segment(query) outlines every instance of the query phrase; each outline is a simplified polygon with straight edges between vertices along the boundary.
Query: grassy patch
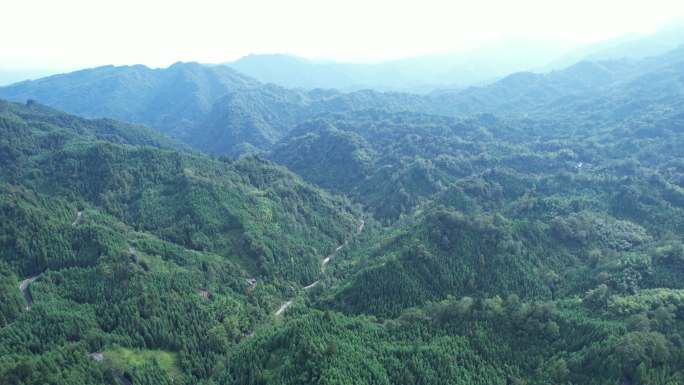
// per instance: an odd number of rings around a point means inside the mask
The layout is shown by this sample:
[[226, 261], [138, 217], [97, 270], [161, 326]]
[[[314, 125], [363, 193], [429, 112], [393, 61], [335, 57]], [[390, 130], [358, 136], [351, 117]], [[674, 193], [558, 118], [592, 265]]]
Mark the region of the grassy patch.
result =
[[180, 376], [181, 372], [177, 365], [177, 358], [175, 353], [159, 350], [144, 350], [119, 347], [103, 351], [105, 359], [113, 366], [124, 370], [128, 368], [138, 367], [156, 361], [159, 366], [171, 376], [176, 377]]

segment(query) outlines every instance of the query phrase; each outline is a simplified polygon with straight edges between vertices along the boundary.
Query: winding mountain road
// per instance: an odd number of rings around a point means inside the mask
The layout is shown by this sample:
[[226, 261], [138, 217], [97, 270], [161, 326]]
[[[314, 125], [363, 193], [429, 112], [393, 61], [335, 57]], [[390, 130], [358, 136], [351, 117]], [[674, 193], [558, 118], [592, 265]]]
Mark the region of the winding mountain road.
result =
[[[32, 296], [29, 289], [29, 285], [36, 280], [39, 276], [34, 276], [25, 279], [21, 281], [19, 285], [19, 289], [24, 297], [27, 304], [25, 308], [27, 311], [30, 310], [33, 302]], [[70, 224], [73, 226], [77, 225], [80, 220], [82, 216], [83, 212], [79, 210], [74, 221]]]
[[292, 304], [293, 300], [288, 300], [279, 307], [279, 308], [275, 313], [276, 316], [278, 316], [285, 312], [286, 309]]
[[[25, 308], [27, 311], [30, 310], [33, 302], [33, 299], [29, 289], [29, 285], [36, 280], [40, 276], [34, 276], [25, 279], [21, 281], [19, 285], [19, 289], [24, 297], [27, 303]], [[75, 226], [80, 220], [82, 216], [82, 211], [78, 210], [75, 220], [70, 225]]]
[[30, 310], [33, 302], [32, 296], [29, 289], [29, 285], [33, 282], [39, 277], [37, 276], [33, 276], [35, 277], [30, 277], [21, 281], [19, 285], [19, 289], [22, 293], [27, 303], [26, 307], [25, 308], [27, 311]]
[[77, 211], [77, 215], [75, 219], [71, 224], [73, 226], [74, 226], [78, 223], [82, 216], [82, 211]]
[[[342, 249], [348, 244], [348, 240], [336, 248], [333, 253], [326, 257], [321, 261], [321, 266], [320, 273], [323, 274], [326, 266], [334, 255]], [[290, 299], [282, 304], [275, 313], [274, 313], [276, 317], [281, 315], [293, 304], [293, 299]], [[365, 220], [361, 219], [354, 237], [358, 236], [363, 230], [365, 225]], [[316, 286], [320, 283], [320, 278], [308, 285], [303, 287], [304, 290], [308, 290]]]

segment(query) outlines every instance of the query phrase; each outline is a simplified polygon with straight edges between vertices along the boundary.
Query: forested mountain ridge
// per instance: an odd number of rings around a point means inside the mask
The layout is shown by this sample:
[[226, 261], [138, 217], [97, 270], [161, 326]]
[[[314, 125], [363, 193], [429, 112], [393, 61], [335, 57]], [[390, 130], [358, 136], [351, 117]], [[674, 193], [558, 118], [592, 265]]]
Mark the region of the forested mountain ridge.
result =
[[[682, 260], [682, 156], [683, 137], [681, 49], [659, 58], [617, 63], [584, 63], [557, 74], [540, 77], [522, 74], [495, 85], [499, 90], [479, 90], [488, 97], [482, 104], [501, 114], [479, 114], [469, 118], [452, 118], [408, 112], [365, 111], [323, 115], [298, 127], [274, 147], [271, 157], [313, 182], [354, 198], [390, 227], [358, 244], [340, 261], [313, 305], [323, 311], [337, 310], [346, 317], [373, 315], [389, 334], [381, 346], [394, 352], [396, 333], [408, 333], [420, 341], [401, 361], [421, 362], [397, 379], [390, 372], [391, 362], [372, 362], [373, 372], [344, 369], [338, 365], [318, 367], [326, 374], [340, 370], [359, 381], [408, 384], [431, 371], [431, 366], [443, 353], [436, 336], [455, 344], [457, 335], [478, 346], [462, 347], [458, 352], [476, 352], [478, 366], [464, 371], [471, 374], [484, 369], [485, 374], [459, 382], [451, 375], [428, 377], [435, 383], [497, 383], [676, 384], [682, 381], [681, 331], [682, 319], [678, 313], [683, 269]], [[485, 369], [487, 357], [497, 357], [512, 372]], [[347, 336], [332, 328], [329, 339], [348, 347]], [[314, 326], [298, 326], [293, 316], [294, 341]], [[359, 352], [363, 356], [388, 357], [398, 353]], [[525, 358], [518, 362], [510, 351], [523, 348]], [[418, 357], [425, 350], [436, 356], [422, 362]], [[436, 328], [421, 334], [425, 320]], [[465, 92], [451, 98], [475, 99]], [[369, 325], [359, 333], [375, 333]], [[600, 370], [590, 362], [602, 362]], [[449, 373], [445, 365], [437, 373]]]
[[[89, 121], [50, 111], [52, 121], [45, 125], [40, 114], [46, 108], [32, 104], [25, 106], [3, 102], [9, 112], [3, 115], [4, 141], [12, 144], [12, 157], [4, 158], [6, 180], [54, 196], [70, 197], [82, 204], [94, 205], [138, 229], [154, 233], [191, 249], [213, 251], [225, 255], [240, 244], [255, 250], [245, 252], [255, 258], [273, 258], [274, 249], [284, 246], [283, 235], [307, 230], [298, 220], [331, 224], [338, 221], [336, 229], [307, 233], [308, 245], [296, 253], [300, 258], [311, 253], [313, 274], [317, 274], [318, 253], [312, 248], [330, 242], [337, 245], [354, 227], [354, 222], [344, 202], [336, 200], [304, 184], [285, 170], [258, 159], [246, 159], [236, 162], [213, 161], [203, 156], [169, 150], [117, 144], [119, 137], [101, 136], [96, 139], [81, 134], [73, 128], [80, 124], [85, 127], [107, 128], [118, 123], [107, 121]], [[272, 245], [249, 245], [264, 236], [278, 238]], [[145, 144], [148, 140], [135, 138], [127, 144]], [[188, 224], [182, 218], [191, 216], [194, 226], [182, 228]], [[233, 236], [257, 231], [251, 235], [255, 239]], [[256, 226], [265, 214], [270, 220]], [[278, 228], [259, 233], [272, 224]], [[342, 217], [334, 217], [341, 208]], [[267, 270], [268, 261], [260, 261]], [[294, 274], [291, 279], [305, 279]], [[296, 269], [302, 268], [302, 263], [297, 263]], [[295, 221], [292, 215], [301, 215]]]
[[[6, 383], [117, 383], [124, 372], [129, 381], [188, 381], [209, 376], [216, 361], [228, 345], [243, 339], [270, 316], [282, 298], [290, 295], [292, 285], [306, 285], [319, 276], [321, 259], [356, 231], [359, 215], [346, 201], [317, 190], [283, 168], [253, 157], [233, 162], [219, 161], [185, 151], [177, 151], [173, 140], [159, 141], [159, 135], [151, 130], [107, 120], [85, 120], [32, 103], [23, 105], [1, 101], [0, 106], [0, 138], [3, 168], [0, 172], [0, 260], [2, 304], [0, 318], [0, 378]], [[99, 364], [88, 354], [104, 350], [108, 357], [140, 353], [154, 357], [170, 357], [171, 362], [145, 361], [145, 367], [129, 366], [126, 359]], [[26, 301], [18, 288], [20, 278], [38, 276], [26, 286]], [[47, 364], [56, 359], [72, 362], [48, 370]], [[23, 310], [29, 297], [33, 302], [30, 311]]]
[[[519, 73], [487, 87], [422, 95], [361, 91], [345, 94], [332, 90], [301, 91], [257, 83], [220, 95], [185, 140], [196, 148], [216, 154], [261, 153], [257, 156], [212, 158], [155, 138], [147, 129], [108, 121], [79, 119], [38, 105], [6, 103], [0, 113], [1, 170], [0, 291], [0, 377], [10, 383], [72, 383], [327, 384], [571, 385], [672, 385], [684, 383], [684, 152], [682, 51], [678, 50], [657, 58], [584, 63], [546, 75]], [[19, 290], [19, 281], [37, 275], [28, 292]]]
[[267, 151], [300, 123], [326, 113], [343, 113], [373, 109], [390, 112], [414, 112], [456, 117], [465, 117], [481, 113], [541, 119], [575, 118], [579, 115], [596, 120], [610, 123], [628, 112], [634, 115], [663, 109], [659, 104], [664, 99], [671, 106], [682, 101], [681, 71], [684, 47], [652, 58], [581, 62], [566, 69], [544, 74], [516, 73], [490, 85], [458, 91], [445, 91], [422, 95], [364, 90], [345, 94], [334, 90], [298, 90], [260, 83], [224, 66], [213, 66], [194, 63], [178, 63], [166, 69], [150, 69], [144, 66], [122, 67], [103, 67], [50, 77], [0, 88], [0, 96], [19, 101], [30, 99], [70, 112], [92, 117], [110, 117], [144, 124], [170, 134], [202, 151], [233, 156], [245, 153]]
[[427, 108], [425, 100], [421, 96], [398, 93], [384, 93], [368, 90], [344, 94], [334, 91], [316, 90], [308, 92], [287, 89], [273, 85], [265, 85], [261, 87], [232, 93], [218, 100], [214, 108], [205, 121], [197, 127], [193, 135], [183, 139], [194, 147], [213, 154], [224, 154], [232, 156], [253, 152], [262, 153], [272, 148], [274, 144], [283, 138], [300, 123], [329, 112], [352, 112], [373, 109], [389, 111], [419, 110]]
[[208, 153], [233, 155], [266, 150], [276, 141], [283, 137], [296, 123], [322, 112], [360, 110], [373, 107], [400, 111], [407, 108], [418, 109], [425, 102], [417, 95], [366, 91], [344, 94], [334, 90], [314, 90], [310, 91], [292, 90], [269, 84], [262, 84], [225, 66], [204, 65], [196, 63], [177, 63], [165, 69], [151, 69], [141, 65], [120, 67], [108, 66], [74, 72], [16, 84], [0, 88], [0, 97], [21, 102], [32, 100], [73, 113], [89, 117], [106, 117], [143, 124], [171, 135]]
[[177, 63], [165, 69], [152, 69], [142, 65], [128, 66], [106, 66], [89, 69], [18, 83], [2, 88], [0, 97], [23, 102], [29, 99], [72, 113], [87, 117], [106, 117], [143, 124], [161, 131], [181, 135], [194, 126], [212, 107], [215, 100], [234, 90], [255, 87], [259, 83], [224, 66], [211, 66], [194, 63]]
[[[665, 260], [651, 261], [650, 256], [665, 243], [682, 239], [681, 175], [677, 165], [681, 154], [683, 120], [673, 120], [663, 114], [642, 114], [639, 119], [617, 121], [610, 127], [588, 125], [580, 119], [564, 123], [498, 119], [490, 114], [464, 120], [408, 113], [369, 112], [344, 115], [331, 115], [292, 131], [292, 137], [277, 145], [272, 157], [315, 183], [342, 192], [361, 203], [378, 218], [392, 224], [398, 234], [359, 252], [358, 274], [343, 281], [339, 295], [326, 304], [350, 311], [393, 316], [406, 307], [444, 298], [454, 292], [482, 295], [513, 292], [522, 297], [552, 298], [554, 294], [577, 295], [590, 289], [597, 275], [607, 279], [615, 273], [614, 287], [679, 288], [678, 267]], [[598, 268], [588, 255], [609, 255], [628, 251], [633, 261], [613, 260]], [[640, 258], [647, 263], [626, 273], [615, 265], [636, 263]], [[639, 275], [639, 279], [618, 283], [622, 274]], [[549, 285], [548, 276], [556, 276], [563, 271], [559, 281]], [[398, 285], [393, 289], [386, 289], [389, 282]]]
[[682, 63], [684, 63], [684, 46], [661, 55], [639, 59], [628, 59], [601, 61], [584, 61], [563, 69], [544, 74], [523, 73], [513, 74], [491, 85], [454, 92], [433, 93], [434, 109], [430, 112], [450, 115], [480, 113], [510, 114], [540, 118], [581, 115], [588, 117], [606, 118], [610, 122], [622, 116], [602, 116], [606, 112], [621, 113], [630, 112], [634, 116], [644, 112], [648, 108], [662, 101], [672, 106], [682, 101]]
[[[634, 61], [594, 63], [581, 63], [565, 70], [545, 75], [522, 74], [514, 75], [491, 86], [454, 94], [432, 95], [442, 101], [429, 107], [453, 105], [464, 111], [482, 111], [462, 117], [450, 117], [416, 112], [393, 112], [381, 109], [340, 113], [323, 113], [293, 129], [273, 147], [270, 157], [316, 184], [347, 194], [366, 206], [381, 220], [393, 220], [450, 189], [450, 185], [462, 178], [486, 172], [495, 167], [538, 178], [554, 173], [575, 171], [578, 164], [587, 164], [594, 169], [609, 159], [622, 159], [631, 154], [623, 148], [647, 145], [672, 151], [664, 138], [678, 138], [677, 128], [682, 124], [684, 101], [684, 48], [660, 57]], [[507, 180], [501, 188], [512, 188]]]
[[[114, 143], [190, 151], [189, 147], [154, 130], [144, 126], [125, 123], [109, 119], [88, 120], [74, 115], [67, 114], [30, 100], [24, 105], [0, 100], [0, 110], [6, 130], [12, 129], [11, 134], [19, 136], [30, 136], [35, 135], [35, 131], [30, 128], [36, 125], [44, 131], [47, 137], [63, 137], [59, 143], [76, 140], [81, 138], [91, 140], [103, 140]], [[9, 133], [5, 138], [6, 151], [12, 150], [7, 143], [12, 138]]]
[[644, 58], [662, 55], [684, 43], [684, 23], [680, 20], [651, 33], [637, 34], [579, 46], [569, 51], [563, 44], [516, 38], [487, 43], [460, 52], [431, 54], [372, 63], [341, 62], [322, 59], [309, 59], [287, 54], [251, 54], [225, 64], [247, 75], [266, 83], [273, 83], [284, 87], [305, 89], [332, 88], [348, 92], [369, 88], [381, 91], [392, 91], [422, 93], [429, 93], [436, 90], [461, 89], [493, 83], [513, 73], [530, 71], [538, 73], [562, 69], [584, 61], [594, 62]]

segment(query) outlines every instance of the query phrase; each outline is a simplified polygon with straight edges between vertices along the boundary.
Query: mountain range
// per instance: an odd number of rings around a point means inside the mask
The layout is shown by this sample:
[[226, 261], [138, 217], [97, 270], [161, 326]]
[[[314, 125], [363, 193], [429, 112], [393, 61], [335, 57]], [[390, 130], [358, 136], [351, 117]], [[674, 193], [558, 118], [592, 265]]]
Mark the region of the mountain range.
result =
[[375, 89], [381, 91], [418, 92], [425, 93], [437, 88], [460, 88], [488, 83], [511, 73], [539, 68], [548, 64], [549, 57], [555, 57], [566, 51], [557, 44], [521, 40], [500, 42], [456, 53], [435, 54], [375, 63], [344, 63], [321, 60], [312, 60], [285, 54], [272, 54], [250, 55], [225, 64], [262, 82], [277, 84], [286, 87], [308, 89], [322, 88], [327, 89], [333, 88], [348, 92], [364, 89]]
[[[123, 67], [103, 67], [60, 75], [0, 88], [0, 97], [18, 101], [34, 100], [76, 114], [88, 117], [108, 117], [143, 124], [157, 129], [208, 153], [231, 156], [268, 150], [278, 141], [285, 137], [298, 123], [328, 112], [341, 113], [372, 109], [397, 112], [415, 112], [457, 117], [463, 117], [478, 113], [512, 114], [522, 116], [544, 115], [548, 109], [555, 109], [557, 114], [589, 113], [606, 98], [625, 105], [664, 91], [676, 99], [681, 96], [679, 69], [684, 51], [680, 48], [653, 58], [580, 62], [565, 69], [543, 74], [524, 72], [512, 74], [487, 86], [467, 88], [463, 90], [434, 92], [424, 95], [366, 90], [347, 93], [331, 90], [299, 90], [261, 83], [224, 66], [211, 66], [194, 63], [178, 63], [166, 69], [153, 70], [143, 66]], [[655, 108], [656, 101], [650, 100], [639, 108]], [[643, 86], [644, 95], [630, 91]], [[655, 73], [661, 79], [652, 79]]]
[[676, 385], [684, 379], [684, 46], [644, 57], [599, 57], [546, 73], [517, 72], [485, 85], [418, 93], [300, 88], [286, 66], [282, 73], [296, 88], [262, 82], [225, 65], [177, 63], [166, 69], [106, 66], [0, 87], [0, 126], [0, 384], [240, 384], [649, 385]]

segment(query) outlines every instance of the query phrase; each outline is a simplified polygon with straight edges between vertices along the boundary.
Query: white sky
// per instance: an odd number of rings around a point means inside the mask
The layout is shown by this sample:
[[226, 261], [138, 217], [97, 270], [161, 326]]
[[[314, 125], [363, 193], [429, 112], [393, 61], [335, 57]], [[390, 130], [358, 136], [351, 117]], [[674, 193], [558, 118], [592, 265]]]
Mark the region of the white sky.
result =
[[684, 16], [684, 0], [454, 0], [450, 1], [430, 0], [411, 1], [393, 0], [196, 0], [181, 1], [106, 0], [0, 0], [0, 68], [72, 68], [105, 64], [145, 64], [151, 66], [165, 66], [177, 61], [224, 62], [252, 53], [286, 52], [306, 57], [358, 61], [380, 60], [428, 53], [453, 51], [504, 38], [529, 38], [574, 44], [602, 40], [633, 32], [648, 32], [673, 19]]

